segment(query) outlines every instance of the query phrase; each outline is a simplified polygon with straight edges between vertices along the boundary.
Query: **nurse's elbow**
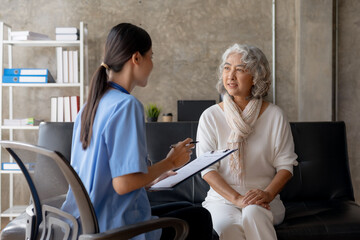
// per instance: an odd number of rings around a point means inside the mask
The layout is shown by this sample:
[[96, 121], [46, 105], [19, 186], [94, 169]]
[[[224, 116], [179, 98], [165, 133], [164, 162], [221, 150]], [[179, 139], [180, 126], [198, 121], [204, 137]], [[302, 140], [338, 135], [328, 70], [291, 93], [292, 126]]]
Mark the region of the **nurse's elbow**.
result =
[[114, 189], [117, 194], [122, 195], [126, 194], [132, 191], [130, 188], [129, 184], [125, 184], [127, 183], [122, 179], [119, 177], [115, 177], [117, 178], [113, 178], [112, 183]]

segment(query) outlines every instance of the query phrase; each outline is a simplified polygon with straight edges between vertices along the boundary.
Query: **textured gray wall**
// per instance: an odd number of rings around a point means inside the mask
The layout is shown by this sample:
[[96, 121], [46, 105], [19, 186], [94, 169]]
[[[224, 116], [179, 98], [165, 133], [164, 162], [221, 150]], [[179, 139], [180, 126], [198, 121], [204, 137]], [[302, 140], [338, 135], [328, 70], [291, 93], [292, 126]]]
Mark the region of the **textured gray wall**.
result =
[[[261, 47], [271, 63], [272, 56], [271, 13], [271, 0], [180, 0], [108, 0], [104, 1], [96, 0], [77, 1], [65, 0], [48, 1], [42, 0], [0, 0], [0, 20], [10, 24], [14, 30], [30, 30], [44, 33], [54, 38], [55, 26], [78, 26], [80, 21], [87, 22], [89, 31], [89, 70], [90, 77], [101, 62], [105, 38], [111, 27], [121, 22], [130, 22], [143, 27], [152, 35], [154, 56], [154, 68], [147, 88], [136, 88], [133, 93], [143, 104], [152, 103], [160, 104], [164, 112], [172, 112], [176, 116], [176, 102], [180, 99], [219, 99], [215, 89], [216, 73], [221, 54], [231, 44], [235, 42], [251, 44]], [[331, 62], [329, 48], [331, 41], [328, 28], [331, 17], [331, 0], [314, 1], [310, 0], [277, 0], [276, 11], [276, 102], [285, 111], [290, 121], [309, 120], [327, 120], [331, 113], [329, 107]], [[360, 33], [359, 0], [340, 0], [339, 12], [339, 120], [343, 120], [347, 123], [350, 162], [352, 175], [357, 201], [360, 201], [360, 153], [357, 147], [359, 140], [360, 125], [357, 120], [360, 108], [359, 97], [359, 62], [358, 58]], [[43, 102], [42, 108], [35, 105], [26, 106], [20, 101], [14, 103], [18, 106], [14, 114], [15, 117], [35, 116], [46, 120], [50, 118], [49, 110], [50, 106], [49, 96], [77, 94], [75, 90], [58, 90], [20, 89], [14, 97], [20, 96], [26, 102]], [[48, 67], [55, 76], [55, 50], [46, 48], [36, 49], [22, 48], [14, 50], [14, 67]], [[16, 133], [17, 137], [29, 142], [36, 142], [36, 133], [26, 136], [22, 133]], [[2, 177], [3, 191], [7, 180]], [[7, 204], [7, 198], [2, 198], [2, 205]], [[307, 5], [313, 9], [302, 9]], [[23, 201], [27, 201], [27, 196], [23, 196]], [[7, 95], [5, 91], [4, 102]]]
[[280, 106], [287, 114], [290, 121], [297, 121], [298, 110], [297, 103], [297, 85], [295, 80], [296, 66], [296, 61], [295, 63], [296, 55], [296, 21], [297, 21], [296, 14], [295, 1], [281, 0], [277, 0], [276, 3], [276, 65], [276, 104]]
[[359, 146], [360, 142], [360, 64], [359, 56], [360, 50], [360, 1], [354, 0], [345, 0], [339, 1], [339, 58], [339, 71], [338, 76], [339, 80], [338, 105], [339, 110], [338, 116], [339, 120], [345, 121], [347, 129], [348, 149], [350, 164], [350, 168], [357, 202], [360, 202], [360, 150]]
[[333, 72], [332, 59], [332, 28], [332, 18], [333, 6], [329, 0], [297, 0], [297, 22], [296, 31], [297, 35], [296, 58], [296, 74], [295, 81], [298, 88], [297, 96], [298, 108], [298, 112], [297, 121], [332, 121], [332, 76]]
[[[132, 0], [122, 1], [10, 1], [2, 0], [2, 6], [9, 6], [1, 9], [0, 19], [12, 25], [14, 30], [31, 30], [45, 33], [54, 38], [54, 30], [56, 26], [78, 26], [80, 20], [88, 23], [89, 35], [89, 60], [90, 76], [101, 63], [104, 41], [110, 28], [120, 22], [130, 22], [141, 26], [149, 32], [153, 39], [154, 67], [148, 86], [144, 89], [135, 89], [133, 94], [145, 104], [152, 103], [160, 104], [164, 112], [172, 112], [176, 116], [176, 104], [178, 100], [219, 99], [214, 86], [217, 80], [215, 73], [219, 62], [220, 56], [229, 45], [237, 42], [255, 45], [261, 48], [271, 61], [271, 1], [252, 0], [206, 1], [190, 0], [176, 1], [172, 0], [162, 1], [136, 1]], [[42, 67], [47, 66], [55, 75], [55, 50], [45, 48], [40, 50], [36, 49], [21, 49], [21, 54], [14, 54], [16, 66]], [[49, 113], [45, 110], [36, 115], [44, 119], [49, 119]], [[62, 95], [59, 89], [50, 95]], [[14, 15], [14, 11], [24, 17], [18, 18]], [[19, 110], [20, 115], [28, 113]]]

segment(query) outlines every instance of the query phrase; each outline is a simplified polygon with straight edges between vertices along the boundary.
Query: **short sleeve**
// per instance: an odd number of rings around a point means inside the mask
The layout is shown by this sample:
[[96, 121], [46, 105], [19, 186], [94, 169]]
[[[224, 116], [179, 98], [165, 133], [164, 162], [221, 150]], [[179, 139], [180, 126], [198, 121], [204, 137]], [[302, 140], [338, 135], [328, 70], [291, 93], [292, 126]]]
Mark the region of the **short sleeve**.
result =
[[[196, 149], [196, 156], [200, 156], [206, 152], [214, 150], [217, 150], [217, 146], [216, 139], [214, 131], [215, 127], [213, 126], [212, 126], [209, 114], [210, 113], [206, 111], [200, 116], [197, 132], [197, 136], [196, 138], [199, 143], [197, 144]], [[217, 171], [219, 167], [219, 162], [216, 163], [210, 166], [201, 172], [202, 177], [207, 173], [211, 171]]]
[[143, 107], [140, 102], [131, 97], [128, 101], [124, 102], [117, 107], [112, 114], [107, 124], [103, 133], [103, 136], [109, 158], [109, 162], [112, 178], [132, 173], [141, 172], [147, 173], [147, 153], [145, 133], [145, 125], [143, 111]]
[[283, 114], [278, 123], [278, 128], [276, 132], [275, 151], [274, 167], [275, 167], [277, 172], [283, 169], [287, 170], [293, 174], [293, 166], [297, 166], [298, 162], [296, 161], [297, 157], [294, 150], [294, 143], [291, 131], [290, 125], [285, 116]]

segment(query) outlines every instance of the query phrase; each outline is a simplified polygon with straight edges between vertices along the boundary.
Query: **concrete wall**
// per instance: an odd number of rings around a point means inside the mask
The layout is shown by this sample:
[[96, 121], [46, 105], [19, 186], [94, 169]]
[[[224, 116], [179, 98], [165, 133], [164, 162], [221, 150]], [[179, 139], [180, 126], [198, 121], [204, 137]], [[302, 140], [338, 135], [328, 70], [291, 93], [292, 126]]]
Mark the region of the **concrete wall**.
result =
[[[111, 27], [121, 22], [131, 22], [146, 29], [152, 35], [154, 56], [154, 68], [147, 88], [136, 88], [133, 93], [145, 105], [149, 103], [159, 104], [165, 112], [172, 112], [176, 116], [176, 100], [218, 99], [218, 94], [215, 89], [216, 73], [221, 54], [231, 44], [237, 42], [260, 46], [271, 63], [272, 55], [271, 12], [272, 0], [181, 0], [137, 0], [109, 0], [105, 1], [95, 0], [78, 1], [62, 0], [53, 1], [37, 0], [0, 0], [0, 20], [12, 25], [14, 30], [28, 30], [45, 33], [54, 38], [55, 26], [78, 26], [80, 21], [88, 22], [89, 36], [89, 60], [90, 76], [102, 61], [103, 47], [106, 36]], [[334, 70], [332, 66], [332, 0], [276, 0], [276, 102], [287, 114], [290, 121], [308, 121], [331, 120], [332, 74]], [[360, 125], [357, 121], [360, 108], [358, 87], [360, 83], [358, 76], [360, 63], [358, 59], [360, 31], [359, 17], [360, 3], [356, 0], [339, 0], [339, 120], [343, 120], [347, 123], [350, 163], [356, 197], [359, 203], [360, 197], [360, 153], [356, 146], [359, 141], [359, 131]], [[20, 101], [15, 103], [18, 107], [14, 113], [15, 117], [35, 116], [46, 120], [50, 119], [50, 105], [49, 96], [68, 95], [76, 94], [76, 90], [54, 90], [22, 89], [17, 92], [15, 97], [20, 96], [26, 102], [41, 102], [45, 105], [40, 108], [35, 105], [25, 105]], [[14, 51], [14, 67], [47, 67], [55, 75], [55, 50], [43, 48], [39, 49], [29, 49], [21, 48]], [[18, 138], [36, 143], [36, 134], [25, 135], [21, 133], [16, 133]], [[2, 192], [7, 180], [2, 177]], [[7, 199], [2, 197], [2, 205], [7, 204]], [[3, 97], [6, 102], [7, 92]], [[27, 201], [27, 195], [22, 200]], [[268, 99], [272, 99], [271, 93]]]
[[360, 202], [360, 150], [359, 146], [360, 142], [360, 80], [360, 62], [359, 58], [360, 48], [360, 18], [359, 14], [360, 6], [360, 1], [354, 0], [339, 1], [339, 42], [338, 59], [339, 69], [338, 76], [339, 80], [338, 85], [338, 119], [345, 122], [347, 127], [348, 149], [352, 179], [355, 192], [355, 197], [358, 203]]
[[332, 30], [333, 8], [332, 1], [326, 0], [312, 1], [314, 0], [297, 0], [296, 15], [297, 20], [296, 31], [297, 39], [296, 46], [296, 71], [295, 80], [297, 88], [297, 110], [298, 114], [297, 121], [331, 121], [332, 119], [332, 77], [333, 72], [332, 59], [333, 52], [332, 51]]
[[[176, 1], [77, 1], [2, 1], [11, 7], [2, 9], [0, 18], [12, 25], [15, 30], [31, 30], [46, 33], [52, 37], [56, 26], [78, 26], [79, 21], [87, 22], [89, 31], [89, 57], [90, 76], [101, 63], [105, 39], [111, 27], [121, 22], [129, 22], [139, 25], [148, 31], [152, 37], [154, 56], [154, 68], [147, 88], [134, 90], [133, 94], [139, 98], [144, 104], [153, 103], [159, 104], [165, 112], [172, 112], [176, 116], [176, 104], [178, 100], [218, 99], [218, 94], [214, 86], [217, 80], [215, 74], [221, 55], [228, 46], [236, 42], [251, 44], [261, 47], [271, 62], [271, 1], [252, 0], [240, 1], [224, 1], [220, 4], [215, 0], [203, 1], [192, 0]], [[33, 67], [41, 67], [48, 66], [52, 72], [56, 74], [55, 63], [55, 54], [53, 50], [45, 49], [26, 50], [17, 55], [14, 62], [21, 66], [29, 64]], [[48, 112], [38, 113], [44, 120], [50, 117]], [[15, 8], [21, 15], [25, 18], [16, 18], [13, 14]], [[26, 114], [20, 109], [19, 113]], [[56, 92], [51, 95], [62, 94]], [[32, 59], [31, 64], [27, 59]]]

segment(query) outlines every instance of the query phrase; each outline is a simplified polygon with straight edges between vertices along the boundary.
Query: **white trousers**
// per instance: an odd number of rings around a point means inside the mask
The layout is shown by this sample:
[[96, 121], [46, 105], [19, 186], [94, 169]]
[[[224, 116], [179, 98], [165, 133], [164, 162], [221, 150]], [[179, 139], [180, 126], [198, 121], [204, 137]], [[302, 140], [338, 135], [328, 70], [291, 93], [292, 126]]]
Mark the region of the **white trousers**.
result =
[[214, 229], [218, 234], [221, 240], [276, 240], [277, 238], [274, 225], [280, 224], [283, 220], [285, 215], [285, 208], [281, 200], [277, 196], [270, 204], [271, 211], [257, 205], [250, 205], [242, 209], [239, 208], [232, 204], [224, 203], [224, 201], [204, 201], [203, 206], [211, 213]]

